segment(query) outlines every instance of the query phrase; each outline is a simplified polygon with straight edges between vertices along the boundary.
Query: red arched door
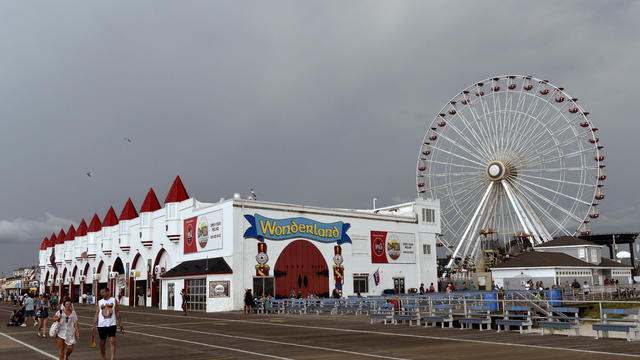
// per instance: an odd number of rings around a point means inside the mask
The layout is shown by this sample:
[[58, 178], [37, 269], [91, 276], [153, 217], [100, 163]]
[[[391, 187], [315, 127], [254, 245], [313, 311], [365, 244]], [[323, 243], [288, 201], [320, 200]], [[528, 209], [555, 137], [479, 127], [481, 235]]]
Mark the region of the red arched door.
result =
[[278, 258], [276, 263], [274, 272], [275, 280], [275, 293], [278, 298], [290, 297], [291, 290], [294, 289], [296, 295], [301, 294], [304, 298], [312, 294], [321, 297], [329, 297], [329, 273], [327, 265], [320, 251], [311, 242], [303, 240], [296, 240], [287, 245]]

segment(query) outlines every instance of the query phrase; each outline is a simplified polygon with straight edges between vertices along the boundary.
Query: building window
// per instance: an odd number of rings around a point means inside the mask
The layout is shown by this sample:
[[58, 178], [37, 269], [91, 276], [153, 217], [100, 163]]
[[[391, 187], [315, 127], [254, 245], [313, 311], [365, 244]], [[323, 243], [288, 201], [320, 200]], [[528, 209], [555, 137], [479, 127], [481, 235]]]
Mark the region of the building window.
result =
[[263, 294], [266, 296], [275, 296], [274, 285], [274, 277], [253, 277], [253, 292], [255, 296], [259, 297]]
[[596, 249], [591, 249], [591, 262], [597, 263], [598, 261], [598, 250]]
[[206, 311], [206, 300], [207, 292], [206, 279], [193, 279], [185, 280], [185, 284], [187, 292], [189, 299], [187, 306], [188, 310], [197, 311]]
[[151, 214], [150, 212], [145, 212], [141, 214], [141, 226], [144, 227], [148, 227], [150, 226], [150, 222]]
[[177, 203], [168, 203], [166, 206], [166, 217], [169, 219], [173, 219], [177, 218]]
[[368, 274], [363, 274], [365, 275], [354, 275], [353, 279], [354, 285], [354, 292], [357, 293], [368, 293]]
[[431, 253], [431, 246], [428, 244], [423, 244], [423, 254], [428, 255], [432, 254]]
[[422, 209], [422, 222], [431, 223], [435, 222], [435, 210], [433, 209], [428, 209], [424, 208], [426, 209]]
[[586, 255], [586, 253], [585, 248], [580, 248], [579, 251], [579, 258], [581, 259], [585, 259]]

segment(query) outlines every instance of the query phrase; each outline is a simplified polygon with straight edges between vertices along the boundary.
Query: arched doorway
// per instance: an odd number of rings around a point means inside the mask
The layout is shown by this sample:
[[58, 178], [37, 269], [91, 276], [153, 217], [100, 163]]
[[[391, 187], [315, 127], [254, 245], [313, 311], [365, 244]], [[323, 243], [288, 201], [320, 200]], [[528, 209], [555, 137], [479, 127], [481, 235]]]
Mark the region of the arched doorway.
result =
[[72, 302], [75, 302], [78, 298], [79, 300], [79, 285], [75, 285], [77, 279], [77, 272], [78, 268], [77, 265], [73, 267], [72, 276], [73, 281], [70, 281], [70, 298]]
[[50, 274], [48, 269], [45, 276], [44, 289], [44, 294], [49, 294], [49, 276]]
[[92, 293], [92, 284], [87, 284], [88, 273], [90, 268], [89, 263], [87, 263], [82, 274], [84, 276], [84, 280], [81, 283], [81, 293], [83, 294], [87, 294]]
[[321, 252], [311, 242], [303, 240], [296, 240], [287, 245], [279, 256], [275, 266], [274, 274], [275, 278], [275, 292], [277, 298], [285, 298], [290, 297], [291, 289], [294, 289], [295, 293], [304, 297], [311, 295], [316, 295], [320, 297], [329, 297], [329, 274], [328, 267]]
[[159, 276], [156, 272], [157, 267], [163, 268], [166, 270], [168, 269], [169, 261], [168, 253], [163, 247], [158, 253], [155, 259], [150, 275], [152, 279], [151, 292], [151, 305], [154, 307], [160, 307], [161, 289], [161, 281]]
[[[96, 297], [98, 298], [100, 297], [100, 293], [99, 293], [103, 288], [107, 288], [108, 276], [108, 274], [105, 268], [103, 259], [102, 261], [101, 259], [97, 267], [96, 273], [94, 274], [94, 278], [96, 293]], [[98, 275], [99, 279], [97, 279], [95, 275]]]
[[140, 253], [137, 253], [132, 263], [131, 268], [131, 274], [133, 274], [129, 279], [129, 306], [144, 306], [146, 299], [146, 280], [140, 278], [135, 276], [136, 271], [140, 271], [141, 278], [144, 270], [139, 268], [140, 264], [144, 265]]
[[117, 298], [122, 290], [119, 284], [122, 283], [118, 281], [125, 273], [124, 266], [122, 261], [118, 256], [115, 260], [111, 271], [120, 274], [115, 278], [110, 279], [111, 295]]

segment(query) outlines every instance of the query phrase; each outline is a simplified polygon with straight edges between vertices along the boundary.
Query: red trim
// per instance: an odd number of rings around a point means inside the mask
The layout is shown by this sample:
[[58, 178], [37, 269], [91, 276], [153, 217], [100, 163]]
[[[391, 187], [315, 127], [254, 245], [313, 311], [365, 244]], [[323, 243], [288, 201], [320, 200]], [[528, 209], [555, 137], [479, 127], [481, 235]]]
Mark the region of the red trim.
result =
[[231, 271], [229, 272], [214, 272], [198, 273], [182, 275], [163, 275], [160, 277], [165, 278], [185, 277], [204, 275], [208, 275], [213, 274], [211, 275], [220, 274], [232, 274], [233, 272]]
[[135, 291], [135, 277], [133, 281], [132, 279], [131, 281], [131, 272], [134, 272], [138, 261], [141, 257], [140, 253], [137, 253], [132, 262], [132, 264], [130, 270], [129, 279], [127, 280], [129, 283], [129, 306], [134, 306], [135, 298], [136, 298]]
[[114, 226], [118, 224], [118, 219], [113, 208], [114, 207], [110, 207], [102, 223], [102, 227]]
[[100, 274], [102, 266], [103, 266], [104, 262], [105, 261], [101, 260], [97, 268], [96, 273], [99, 274]]
[[151, 297], [152, 307], [157, 307], [158, 305], [157, 298], [156, 300], [157, 294], [157, 288], [156, 284], [158, 280], [155, 276], [155, 268], [158, 264], [159, 260], [163, 253], [166, 253], [166, 251], [163, 247], [158, 253], [156, 257], [152, 268], [151, 269], [151, 288], [152, 292]]
[[87, 235], [87, 225], [84, 219], [82, 219], [82, 220], [78, 227], [76, 231], [76, 236], [83, 236]]
[[73, 241], [76, 235], [76, 231], [74, 226], [72, 225], [68, 228], [67, 235], [65, 241]]
[[65, 240], [66, 236], [65, 231], [61, 229], [59, 233], [55, 243], [56, 245], [61, 244], [63, 244]]

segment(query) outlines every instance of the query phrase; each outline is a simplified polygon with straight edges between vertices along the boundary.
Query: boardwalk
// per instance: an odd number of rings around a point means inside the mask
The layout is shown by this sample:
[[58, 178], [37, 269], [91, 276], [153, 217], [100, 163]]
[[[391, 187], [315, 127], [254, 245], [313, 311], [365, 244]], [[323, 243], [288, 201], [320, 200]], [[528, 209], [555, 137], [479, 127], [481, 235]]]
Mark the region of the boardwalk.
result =
[[[258, 315], [244, 316], [238, 312], [209, 314], [193, 313], [185, 317], [178, 313], [144, 309], [123, 308], [122, 315], [126, 329], [124, 334], [118, 333], [118, 359], [358, 359], [481, 359], [488, 355], [492, 360], [505, 359], [556, 359], [571, 360], [640, 358], [640, 344], [616, 339], [597, 341], [587, 337], [525, 335], [487, 331], [448, 329], [385, 325], [369, 325], [367, 316], [291, 315]], [[57, 350], [53, 340], [37, 338], [33, 328], [2, 327], [0, 331], [0, 360], [26, 356], [30, 359], [54, 359]], [[90, 329], [94, 308], [77, 305], [77, 310], [81, 323], [81, 337], [71, 359], [99, 359], [99, 351], [88, 347]], [[1, 304], [0, 311], [8, 317], [9, 305]]]

